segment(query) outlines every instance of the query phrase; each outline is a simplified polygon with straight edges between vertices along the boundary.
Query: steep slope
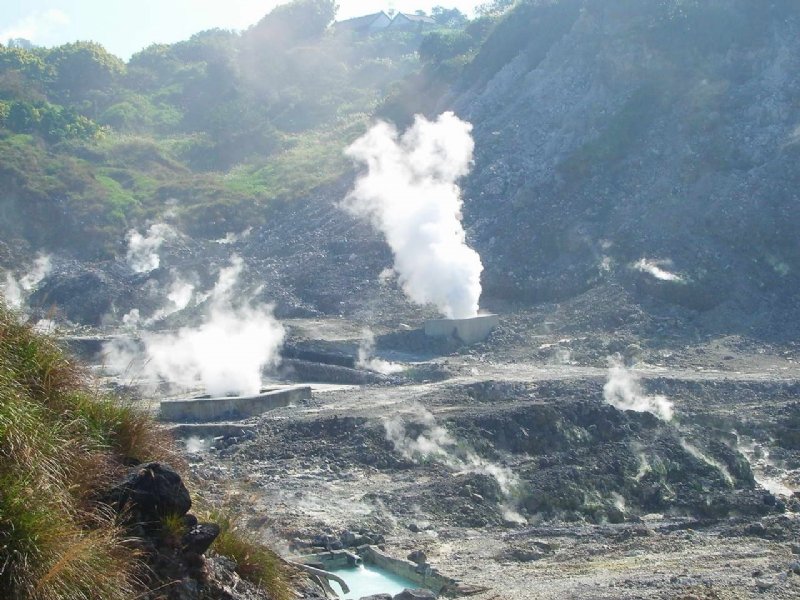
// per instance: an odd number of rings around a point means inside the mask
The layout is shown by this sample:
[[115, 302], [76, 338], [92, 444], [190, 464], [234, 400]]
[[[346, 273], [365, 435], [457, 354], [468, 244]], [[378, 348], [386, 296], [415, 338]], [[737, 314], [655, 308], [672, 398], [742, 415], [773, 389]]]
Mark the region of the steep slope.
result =
[[724, 327], [765, 329], [799, 310], [800, 250], [797, 239], [798, 211], [797, 128], [800, 121], [800, 11], [788, 2], [755, 3], [738, 0], [707, 2], [602, 2], [590, 0], [521, 3], [500, 22], [440, 108], [451, 107], [475, 125], [476, 164], [467, 186], [466, 211], [475, 243], [486, 261], [486, 296], [531, 301], [568, 298], [609, 281], [621, 281], [656, 310], [670, 304], [705, 313], [707, 322], [735, 321]]

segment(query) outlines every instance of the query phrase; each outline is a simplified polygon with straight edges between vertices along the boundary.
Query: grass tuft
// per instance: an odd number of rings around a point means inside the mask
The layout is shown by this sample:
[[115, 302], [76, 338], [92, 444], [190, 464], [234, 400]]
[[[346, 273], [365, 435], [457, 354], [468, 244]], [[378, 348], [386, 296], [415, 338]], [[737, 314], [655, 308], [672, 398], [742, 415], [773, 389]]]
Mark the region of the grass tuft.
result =
[[52, 339], [37, 333], [0, 305], [0, 590], [10, 598], [39, 600], [86, 599], [94, 598], [113, 600], [134, 597], [139, 589], [140, 558], [113, 514], [90, 500], [101, 481], [122, 469], [127, 456], [149, 458], [167, 451], [156, 426], [130, 407], [115, 404], [113, 399], [100, 397], [85, 385], [85, 373], [68, 359]]
[[[101, 393], [87, 385], [87, 373], [63, 353], [54, 339], [34, 331], [0, 302], [0, 597], [21, 600], [120, 600], [146, 596], [146, 568], [136, 543], [128, 537], [121, 518], [107, 506], [96, 502], [97, 491], [117, 480], [132, 462], [164, 461], [185, 473], [185, 466], [165, 430], [133, 404]], [[237, 527], [233, 517], [221, 512], [208, 515], [211, 520], [220, 524], [222, 531], [213, 548], [219, 554], [229, 556], [236, 562], [239, 575], [260, 587], [274, 600], [292, 600], [291, 569], [276, 553], [260, 545], [247, 533]], [[162, 524], [163, 543], [177, 547], [186, 529], [182, 517], [167, 517]]]
[[295, 597], [291, 583], [291, 568], [273, 551], [255, 540], [253, 534], [239, 527], [235, 517], [223, 511], [212, 511], [208, 518], [219, 525], [221, 531], [211, 548], [218, 554], [233, 559], [236, 563], [236, 571], [239, 576], [266, 591], [272, 600], [291, 600]]

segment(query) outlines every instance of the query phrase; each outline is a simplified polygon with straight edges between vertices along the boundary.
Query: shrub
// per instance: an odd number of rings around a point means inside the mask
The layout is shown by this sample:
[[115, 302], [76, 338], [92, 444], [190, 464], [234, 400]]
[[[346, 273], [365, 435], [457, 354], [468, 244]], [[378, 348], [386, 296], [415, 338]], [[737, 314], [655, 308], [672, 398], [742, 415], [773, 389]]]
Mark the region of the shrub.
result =
[[237, 563], [236, 571], [242, 578], [254, 584], [268, 593], [273, 600], [291, 600], [294, 596], [292, 589], [288, 566], [276, 553], [254, 540], [253, 536], [239, 527], [234, 517], [222, 511], [211, 511], [209, 519], [220, 526], [221, 531], [212, 548], [216, 553], [233, 559]]
[[52, 339], [34, 333], [29, 325], [19, 323], [14, 314], [0, 305], [0, 590], [14, 598], [58, 599], [129, 598], [136, 595], [141, 564], [124, 531], [108, 508], [92, 503], [92, 492], [122, 469], [127, 456], [141, 460], [170, 459], [174, 457], [168, 438], [143, 412], [108, 397], [101, 397], [86, 386], [84, 373], [67, 358]]

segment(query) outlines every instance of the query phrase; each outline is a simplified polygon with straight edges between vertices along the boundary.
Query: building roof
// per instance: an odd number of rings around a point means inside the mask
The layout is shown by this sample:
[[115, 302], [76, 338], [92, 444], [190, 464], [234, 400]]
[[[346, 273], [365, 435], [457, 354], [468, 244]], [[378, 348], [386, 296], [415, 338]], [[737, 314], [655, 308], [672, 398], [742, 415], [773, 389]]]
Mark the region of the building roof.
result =
[[415, 22], [429, 24], [436, 24], [437, 22], [432, 18], [428, 16], [422, 15], [411, 14], [403, 13], [397, 13], [395, 19], [400, 17], [404, 17], [410, 21]]
[[352, 18], [341, 21], [337, 21], [335, 24], [336, 27], [342, 27], [350, 29], [358, 29], [367, 28], [380, 17], [383, 16], [390, 20], [392, 19], [383, 11], [380, 12]]

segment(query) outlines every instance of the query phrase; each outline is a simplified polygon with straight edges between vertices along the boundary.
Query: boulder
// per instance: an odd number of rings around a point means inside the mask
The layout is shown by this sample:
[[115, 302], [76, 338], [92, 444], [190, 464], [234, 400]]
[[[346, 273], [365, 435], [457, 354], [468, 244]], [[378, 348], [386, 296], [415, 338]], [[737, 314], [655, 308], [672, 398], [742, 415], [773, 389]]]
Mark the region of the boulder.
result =
[[194, 553], [200, 555], [205, 553], [220, 533], [220, 527], [212, 523], [198, 523], [193, 527], [182, 537], [181, 544], [185, 552]]
[[356, 543], [357, 537], [355, 533], [348, 530], [346, 530], [341, 533], [340, 538], [341, 541], [346, 547], [358, 545]]
[[190, 495], [179, 474], [166, 464], [156, 462], [152, 462], [134, 467], [126, 477], [108, 492], [104, 500], [119, 511], [130, 510], [132, 521], [139, 523], [155, 523], [168, 516], [184, 516], [192, 506]]
[[436, 600], [436, 595], [428, 589], [406, 589], [402, 592], [394, 596], [392, 600]]
[[61, 269], [48, 276], [31, 296], [29, 300], [31, 307], [46, 313], [54, 311], [72, 322], [89, 325], [100, 325], [103, 317], [111, 311], [115, 298], [124, 297], [124, 286], [112, 276], [99, 269], [73, 265], [71, 269]]
[[422, 550], [415, 550], [408, 555], [407, 559], [417, 564], [423, 564], [427, 563], [427, 557], [426, 553]]

